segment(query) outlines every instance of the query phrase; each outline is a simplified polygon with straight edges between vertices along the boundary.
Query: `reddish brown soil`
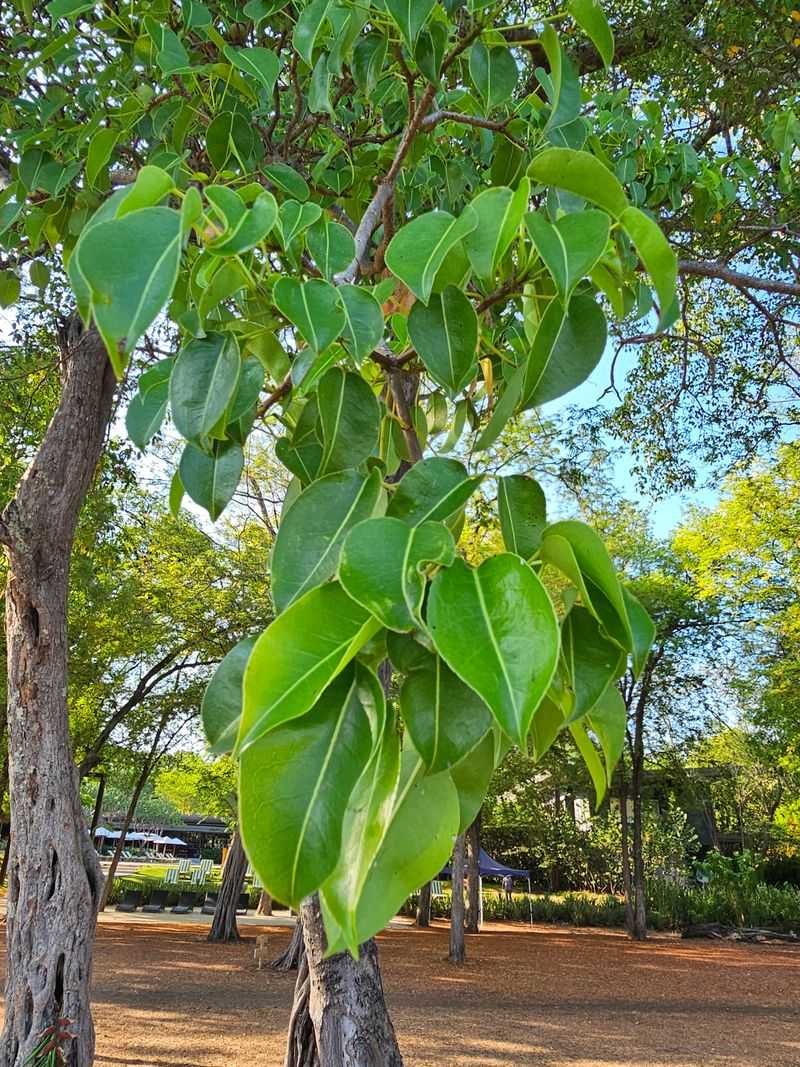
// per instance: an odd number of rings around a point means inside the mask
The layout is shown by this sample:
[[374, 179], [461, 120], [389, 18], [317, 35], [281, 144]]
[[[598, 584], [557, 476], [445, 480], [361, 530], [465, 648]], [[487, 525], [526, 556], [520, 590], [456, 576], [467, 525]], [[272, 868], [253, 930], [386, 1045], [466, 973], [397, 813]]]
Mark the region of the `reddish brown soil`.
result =
[[[407, 1067], [663, 1067], [800, 1067], [800, 950], [784, 947], [741, 946], [660, 938], [635, 946], [617, 932], [497, 925], [468, 940], [469, 961], [460, 969], [446, 963], [447, 929], [442, 924], [430, 931], [392, 930], [379, 938], [386, 990]], [[246, 927], [247, 941], [233, 946], [208, 945], [203, 927], [113, 923], [99, 927], [94, 988], [98, 1067], [280, 1067], [294, 977], [266, 969], [258, 971], [252, 957], [256, 928]], [[286, 942], [288, 931], [272, 928], [270, 950], [275, 955]]]

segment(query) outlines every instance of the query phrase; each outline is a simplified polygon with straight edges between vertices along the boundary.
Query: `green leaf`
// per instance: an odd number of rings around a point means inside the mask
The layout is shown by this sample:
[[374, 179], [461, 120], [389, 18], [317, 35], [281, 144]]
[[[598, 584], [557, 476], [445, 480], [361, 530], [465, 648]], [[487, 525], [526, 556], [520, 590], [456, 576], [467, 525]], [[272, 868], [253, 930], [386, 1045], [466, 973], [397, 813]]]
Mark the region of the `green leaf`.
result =
[[225, 656], [216, 669], [205, 691], [201, 706], [201, 718], [206, 739], [210, 752], [215, 755], [230, 753], [234, 748], [242, 712], [244, 672], [256, 640], [256, 636], [250, 636], [237, 643]]
[[606, 343], [607, 325], [603, 311], [590, 293], [579, 292], [570, 299], [566, 315], [560, 301], [554, 300], [547, 306], [536, 333], [526, 369], [521, 401], [522, 409], [539, 406], [566, 394], [586, 380], [601, 360]]
[[333, 122], [336, 118], [330, 95], [332, 76], [328, 68], [328, 53], [321, 52], [314, 67], [307, 96], [307, 105], [310, 113], [315, 114], [327, 112]]
[[523, 475], [513, 475], [498, 478], [498, 502], [501, 530], [505, 547], [510, 551], [528, 560], [539, 550], [546, 523], [546, 500], [540, 485], [533, 479]]
[[395, 721], [391, 717], [387, 722], [382, 743], [360, 778], [350, 798], [342, 826], [342, 848], [336, 867], [320, 891], [328, 929], [331, 917], [343, 933], [344, 944], [354, 955], [358, 953], [359, 939], [356, 917], [357, 906], [371, 867], [380, 849], [392, 819], [400, 772], [400, 741]]
[[463, 237], [475, 229], [478, 219], [474, 211], [468, 205], [457, 219], [445, 211], [436, 210], [417, 217], [400, 229], [394, 236], [386, 249], [385, 262], [389, 270], [405, 284], [424, 304], [428, 303], [436, 275], [448, 255]]
[[168, 26], [150, 16], [146, 16], [144, 22], [148, 33], [157, 48], [156, 62], [165, 74], [188, 72], [191, 68], [189, 56], [180, 39]]
[[590, 774], [595, 790], [597, 808], [602, 803], [607, 787], [607, 781], [605, 768], [598, 752], [588, 735], [583, 724], [578, 721], [569, 725], [569, 729], [581, 756]]
[[[225, 233], [208, 244], [208, 250], [220, 256], [239, 255], [255, 247], [269, 234], [278, 218], [278, 206], [271, 193], [265, 191], [258, 196], [249, 210], [245, 210], [236, 220], [226, 219], [229, 227]], [[210, 197], [213, 187], [206, 190], [206, 195]]]
[[354, 527], [344, 541], [339, 571], [340, 583], [349, 595], [379, 619], [389, 630], [410, 631], [422, 625], [421, 611], [426, 582], [424, 574], [427, 564], [449, 566], [455, 558], [455, 544], [449, 531], [442, 523], [428, 522], [412, 527], [395, 517], [370, 518]]
[[189, 441], [197, 440], [209, 434], [224, 415], [236, 391], [241, 363], [237, 342], [233, 334], [209, 333], [205, 337], [192, 340], [179, 351], [171, 378], [169, 394], [173, 420], [179, 433]]
[[426, 521], [447, 521], [465, 504], [482, 480], [482, 476], [469, 476], [463, 464], [453, 459], [433, 457], [418, 462], [406, 473], [398, 484], [387, 509], [387, 515], [398, 518], [412, 527]]
[[569, 721], [582, 718], [591, 711], [600, 700], [607, 689], [625, 670], [626, 656], [619, 646], [604, 636], [597, 621], [587, 608], [575, 604], [566, 616], [562, 625], [562, 651], [574, 696], [574, 701]]
[[250, 659], [244, 680], [244, 703], [237, 750], [243, 752], [266, 733], [283, 723], [305, 715], [315, 703], [322, 692], [353, 658], [358, 651], [380, 628], [380, 624], [348, 596], [337, 582], [329, 582], [308, 591], [277, 617], [258, 639]]
[[535, 758], [537, 762], [541, 760], [550, 748], [558, 735], [565, 725], [565, 718], [562, 708], [548, 694], [543, 699], [536, 711], [532, 720], [530, 736]]
[[321, 377], [317, 390], [317, 401], [322, 453], [317, 476], [356, 466], [372, 454], [378, 443], [381, 413], [379, 405], [371, 388], [361, 376], [334, 366]]
[[[241, 757], [239, 782], [240, 802], [240, 827], [247, 854], [263, 881], [265, 888], [277, 899], [295, 908], [333, 872], [339, 856], [343, 821], [350, 796], [369, 759], [372, 748], [370, 722], [360, 701], [355, 669], [351, 666], [332, 681], [306, 715], [278, 725], [249, 746]], [[274, 817], [264, 818], [264, 813], [274, 813]]]
[[663, 233], [655, 221], [639, 209], [632, 206], [626, 208], [620, 216], [620, 222], [636, 248], [640, 258], [652, 280], [660, 303], [660, 317], [659, 328], [663, 330], [675, 296], [677, 277], [677, 258]]
[[95, 187], [99, 176], [106, 166], [121, 135], [121, 131], [107, 128], [102, 128], [96, 132], [89, 143], [86, 159], [86, 178], [89, 186]]
[[484, 281], [492, 280], [499, 264], [517, 233], [529, 200], [530, 184], [527, 178], [523, 178], [515, 192], [503, 186], [486, 189], [472, 200], [470, 206], [477, 216], [477, 227], [462, 240], [474, 273]]
[[255, 133], [242, 114], [231, 112], [221, 112], [209, 124], [206, 131], [206, 148], [209, 159], [217, 171], [225, 170], [232, 156], [244, 171], [248, 169], [247, 162], [253, 151], [255, 144]]
[[40, 260], [35, 260], [30, 264], [29, 271], [29, 277], [32, 284], [41, 290], [45, 289], [49, 283], [51, 275], [50, 270], [46, 263]]
[[173, 475], [170, 486], [168, 504], [170, 513], [173, 517], [177, 517], [185, 492], [179, 471], [176, 470]]
[[168, 301], [176, 282], [181, 253], [180, 213], [167, 208], [156, 207], [143, 209], [119, 219], [98, 222], [85, 233], [72, 256], [78, 258], [77, 271], [90, 287], [92, 295], [92, 312], [117, 376], [121, 377], [128, 355]]
[[469, 70], [471, 79], [483, 101], [488, 113], [511, 97], [517, 84], [519, 70], [511, 52], [507, 47], [500, 45], [488, 47], [479, 40], [469, 49]]
[[144, 392], [138, 391], [131, 400], [126, 413], [126, 428], [129, 437], [140, 450], [144, 451], [161, 426], [167, 410], [169, 387], [168, 382], [165, 381], [159, 385]]
[[541, 42], [547, 55], [550, 68], [550, 78], [554, 94], [551, 100], [551, 113], [544, 130], [546, 134], [550, 135], [571, 125], [580, 114], [581, 100], [580, 84], [574, 67], [568, 55], [561, 45], [553, 28], [548, 23], [542, 33]]
[[291, 197], [298, 201], [306, 201], [310, 194], [310, 190], [305, 180], [298, 172], [288, 165], [280, 162], [266, 164], [263, 168], [265, 175], [280, 189]]
[[310, 69], [313, 67], [313, 50], [318, 35], [327, 14], [332, 0], [313, 0], [303, 9], [295, 25], [292, 42], [294, 48]]
[[592, 209], [563, 216], [552, 225], [540, 212], [528, 213], [525, 219], [527, 227], [538, 252], [556, 283], [557, 290], [563, 299], [567, 298], [580, 280], [588, 275], [605, 250], [608, 241], [610, 225], [608, 216], [603, 212]]
[[535, 156], [527, 172], [532, 179], [541, 184], [569, 191], [607, 210], [617, 220], [629, 205], [623, 187], [614, 175], [599, 159], [587, 152], [564, 148], [549, 148]]
[[638, 678], [643, 670], [656, 635], [655, 625], [647, 612], [641, 603], [624, 585], [622, 589], [633, 638], [632, 663], [634, 677]]
[[352, 235], [344, 226], [329, 220], [326, 216], [322, 217], [308, 229], [306, 240], [309, 251], [324, 278], [331, 282], [334, 275], [344, 270], [355, 257], [355, 245]]
[[[498, 762], [495, 757], [496, 742], [495, 727], [460, 761], [450, 769], [450, 774], [458, 793], [460, 813], [460, 823], [457, 833], [463, 833], [474, 822], [483, 804], [493, 773]], [[504, 756], [505, 751], [501, 749]]]
[[535, 710], [550, 685], [558, 661], [559, 633], [555, 612], [544, 586], [531, 568], [514, 555], [501, 554], [487, 560], [477, 569], [472, 569], [459, 559], [449, 568], [438, 573], [431, 586], [427, 614], [428, 627], [438, 651], [453, 671], [485, 700], [504, 733], [523, 746]]
[[430, 16], [437, 0], [386, 0], [386, 9], [400, 30], [407, 45], [413, 53], [416, 42], [420, 32]]
[[279, 56], [274, 52], [262, 47], [255, 47], [235, 48], [227, 45], [224, 50], [224, 55], [235, 67], [257, 79], [264, 88], [268, 94], [272, 94], [280, 69], [281, 65]]
[[627, 721], [627, 709], [620, 693], [616, 686], [610, 686], [605, 692], [586, 720], [586, 724], [595, 735], [600, 743], [606, 766], [606, 779], [610, 786], [614, 770], [623, 751]]
[[345, 316], [338, 299], [336, 288], [329, 283], [320, 279], [312, 279], [302, 282], [293, 278], [281, 277], [274, 286], [273, 295], [275, 304], [281, 313], [296, 326], [309, 347], [316, 353], [322, 352], [338, 337], [345, 325]]
[[477, 368], [478, 320], [471, 302], [459, 288], [449, 284], [441, 296], [432, 296], [427, 306], [421, 302], [415, 302], [408, 318], [408, 328], [410, 339], [431, 377], [445, 388], [452, 399], [473, 379]]
[[374, 90], [382, 73], [388, 46], [388, 37], [385, 33], [371, 32], [357, 41], [353, 50], [352, 71], [353, 78], [357, 86], [368, 97]]
[[596, 47], [606, 68], [611, 65], [614, 54], [614, 38], [602, 7], [598, 0], [568, 0], [567, 8], [575, 21], [584, 31]]
[[289, 200], [282, 203], [279, 212], [279, 222], [284, 249], [288, 250], [295, 240], [321, 217], [323, 211], [317, 203], [300, 203], [294, 200]]
[[361, 363], [373, 351], [383, 338], [384, 322], [382, 308], [371, 292], [362, 287], [349, 284], [342, 284], [337, 288], [345, 317], [345, 323], [342, 333], [344, 343], [357, 363]]
[[161, 202], [174, 188], [174, 182], [170, 175], [159, 167], [150, 165], [146, 165], [140, 169], [132, 186], [126, 189], [116, 213], [116, 218], [121, 218], [130, 213], [142, 208], [158, 206]]
[[74, 16], [83, 12], [89, 10], [95, 6], [94, 0], [77, 0], [52, 0], [46, 5], [46, 9], [53, 19], [69, 17]]
[[187, 445], [182, 455], [179, 469], [182, 482], [187, 493], [195, 502], [206, 509], [212, 521], [216, 521], [233, 496], [238, 485], [244, 463], [243, 451], [238, 444], [230, 442], [216, 442], [211, 455], [191, 443]]
[[400, 706], [403, 719], [415, 748], [424, 761], [429, 773], [435, 773], [452, 767], [467, 756], [491, 729], [493, 722], [491, 712], [478, 694], [449, 669], [439, 656], [428, 655], [423, 666], [412, 670], [405, 679], [400, 694]]
[[0, 270], [0, 307], [5, 308], [13, 306], [19, 298], [21, 287], [20, 280], [17, 274], [10, 270]]
[[80, 315], [85, 325], [90, 321], [92, 292], [88, 281], [82, 272], [79, 265], [79, 252], [83, 243], [93, 227], [103, 222], [114, 218], [115, 213], [120, 203], [129, 191], [121, 188], [107, 198], [85, 224], [67, 264], [67, 272], [71, 287], [76, 298], [76, 304]]
[[521, 364], [513, 373], [507, 382], [499, 401], [495, 404], [489, 421], [475, 444], [475, 451], [482, 451], [489, 448], [496, 440], [516, 410], [519, 405], [523, 392], [527, 368], [527, 364]]
[[366, 478], [354, 470], [344, 470], [313, 481], [294, 501], [282, 517], [272, 554], [272, 594], [277, 611], [282, 611], [306, 591], [326, 581], [336, 573], [342, 544], [348, 532], [358, 523], [380, 513], [385, 507], [385, 497], [379, 472], [375, 470]]

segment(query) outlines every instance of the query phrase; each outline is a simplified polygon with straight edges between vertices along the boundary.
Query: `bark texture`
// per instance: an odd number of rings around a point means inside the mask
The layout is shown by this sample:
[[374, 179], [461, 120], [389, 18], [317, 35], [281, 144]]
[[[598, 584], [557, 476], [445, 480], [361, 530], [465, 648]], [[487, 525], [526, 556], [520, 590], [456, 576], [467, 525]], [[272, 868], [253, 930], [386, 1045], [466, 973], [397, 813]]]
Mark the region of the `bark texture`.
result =
[[236, 919], [236, 909], [239, 898], [243, 890], [247, 868], [247, 858], [237, 829], [234, 833], [229, 853], [226, 860], [220, 890], [207, 941], [235, 942], [241, 939]]
[[421, 928], [427, 928], [430, 926], [431, 912], [431, 882], [427, 882], [420, 889], [416, 911], [416, 925]]
[[298, 969], [305, 950], [302, 923], [302, 918], [298, 916], [289, 944], [284, 952], [271, 963], [271, 968], [280, 971], [288, 971]]
[[273, 913], [273, 900], [271, 895], [266, 890], [262, 890], [259, 899], [256, 911], [257, 915], [271, 916]]
[[67, 602], [70, 558], [79, 512], [100, 458], [111, 413], [115, 382], [103, 345], [95, 331], [84, 332], [75, 318], [66, 323], [59, 338], [62, 356], [62, 389], [60, 402], [37, 452], [0, 520], [0, 538], [7, 548], [9, 567], [6, 594], [11, 831], [8, 893], [6, 1011], [0, 1046], [1, 1067], [23, 1067], [43, 1032], [63, 1018], [69, 1019], [72, 1036], [61, 1046], [66, 1067], [90, 1067], [95, 1050], [89, 995], [95, 920], [102, 876], [81, 809], [67, 717]]
[[359, 959], [354, 961], [349, 954], [339, 954], [325, 959], [325, 936], [318, 897], [314, 895], [303, 903], [301, 910], [308, 970], [308, 1012], [313, 1026], [317, 1058], [297, 1063], [318, 1064], [322, 1067], [403, 1067], [393, 1027], [386, 1008], [379, 968], [377, 947], [373, 939], [361, 946]]
[[647, 939], [647, 925], [643, 839], [642, 780], [644, 765], [644, 716], [650, 677], [647, 667], [646, 669], [635, 710], [631, 783], [633, 807], [633, 923], [631, 935], [634, 940], [641, 941]]
[[481, 905], [480, 845], [481, 813], [480, 812], [466, 832], [465, 840], [466, 848], [466, 867], [467, 905], [465, 926], [468, 933], [478, 933], [480, 929]]
[[619, 768], [620, 791], [619, 801], [620, 809], [621, 853], [624, 899], [625, 897], [625, 925], [630, 937], [634, 932], [634, 915], [633, 892], [630, 856], [630, 848], [628, 814], [628, 792], [624, 761], [621, 757]]
[[458, 964], [465, 962], [465, 912], [464, 889], [465, 855], [465, 834], [459, 834], [456, 838], [454, 844], [451, 869], [452, 875], [452, 889], [449, 961]]

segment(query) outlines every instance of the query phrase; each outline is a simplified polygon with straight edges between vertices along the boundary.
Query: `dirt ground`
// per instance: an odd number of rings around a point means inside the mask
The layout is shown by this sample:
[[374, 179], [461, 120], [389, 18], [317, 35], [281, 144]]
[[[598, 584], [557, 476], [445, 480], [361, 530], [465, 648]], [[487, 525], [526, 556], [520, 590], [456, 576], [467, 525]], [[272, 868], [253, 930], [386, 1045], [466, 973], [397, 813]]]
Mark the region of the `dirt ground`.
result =
[[[789, 947], [742, 946], [659, 937], [642, 946], [629, 943], [619, 932], [495, 924], [468, 940], [468, 963], [459, 969], [446, 963], [447, 928], [441, 924], [429, 931], [389, 930], [379, 938], [387, 998], [407, 1067], [695, 1067], [800, 1067], [800, 950]], [[114, 922], [99, 926], [94, 985], [98, 1067], [280, 1067], [294, 976], [256, 969], [252, 956], [257, 927], [247, 927], [242, 945], [208, 945], [203, 927]], [[270, 948], [274, 955], [286, 944], [289, 930], [270, 928]]]

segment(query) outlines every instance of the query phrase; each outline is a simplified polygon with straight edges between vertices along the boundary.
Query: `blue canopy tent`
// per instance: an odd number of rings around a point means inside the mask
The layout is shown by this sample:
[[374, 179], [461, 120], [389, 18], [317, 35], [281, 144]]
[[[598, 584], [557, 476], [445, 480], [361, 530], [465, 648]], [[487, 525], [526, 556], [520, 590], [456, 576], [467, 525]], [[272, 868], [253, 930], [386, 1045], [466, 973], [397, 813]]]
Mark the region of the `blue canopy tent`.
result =
[[[529, 871], [525, 870], [512, 868], [496, 861], [482, 847], [479, 852], [480, 911], [481, 909], [480, 922], [482, 926], [483, 901], [482, 894], [482, 881], [484, 877], [502, 878], [506, 876], [523, 879], [527, 882], [530, 917], [531, 924], [533, 924], [532, 904], [530, 900], [531, 886]], [[442, 869], [440, 877], [450, 879], [452, 878], [452, 870], [449, 865]]]

